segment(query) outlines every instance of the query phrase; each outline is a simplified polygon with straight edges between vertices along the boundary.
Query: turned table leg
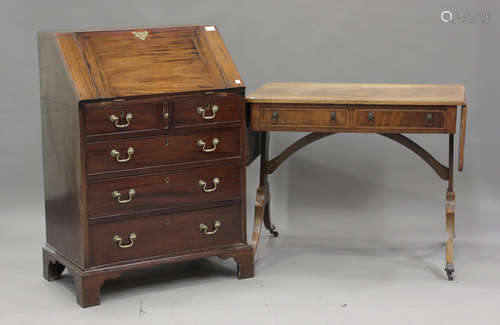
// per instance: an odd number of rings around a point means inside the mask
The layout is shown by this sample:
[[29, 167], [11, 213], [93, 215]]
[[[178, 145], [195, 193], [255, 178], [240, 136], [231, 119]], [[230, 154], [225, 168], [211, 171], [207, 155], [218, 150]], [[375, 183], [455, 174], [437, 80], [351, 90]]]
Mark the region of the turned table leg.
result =
[[454, 252], [455, 221], [455, 194], [453, 191], [453, 176], [454, 136], [453, 134], [449, 134], [449, 170], [448, 187], [446, 195], [446, 203], [445, 207], [446, 215], [446, 263], [445, 270], [450, 281], [453, 280], [454, 266], [453, 262]]

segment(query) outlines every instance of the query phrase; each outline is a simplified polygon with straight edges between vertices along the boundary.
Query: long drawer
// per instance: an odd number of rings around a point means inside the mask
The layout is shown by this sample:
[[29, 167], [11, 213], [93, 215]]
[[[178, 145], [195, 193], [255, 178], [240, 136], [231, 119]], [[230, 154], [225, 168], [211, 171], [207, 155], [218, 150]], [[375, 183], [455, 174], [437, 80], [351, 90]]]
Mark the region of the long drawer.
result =
[[295, 129], [315, 127], [334, 128], [344, 128], [348, 127], [348, 111], [347, 107], [330, 106], [326, 106], [319, 108], [313, 106], [303, 105], [295, 105], [291, 106], [281, 105], [275, 105], [271, 106], [266, 106], [262, 107], [260, 115], [260, 122], [263, 127], [289, 128]]
[[127, 177], [89, 182], [87, 188], [88, 214], [90, 218], [113, 215], [126, 214], [157, 209], [196, 205], [219, 201], [237, 199], [241, 197], [240, 179], [241, 167], [237, 164], [193, 169], [142, 176]]
[[210, 249], [215, 247], [235, 245], [243, 242], [241, 223], [241, 210], [239, 205], [172, 214], [162, 216], [146, 217], [115, 222], [95, 224], [90, 227], [89, 237], [90, 249], [90, 260], [92, 265], [100, 265], [128, 260], [201, 249]]
[[354, 128], [380, 128], [389, 130], [392, 129], [399, 129], [403, 128], [409, 131], [413, 129], [442, 129], [446, 128], [446, 109], [390, 109], [378, 108], [374, 109], [368, 108], [356, 108], [354, 111]]
[[139, 168], [159, 166], [178, 163], [236, 157], [240, 157], [240, 128], [226, 128], [222, 129], [208, 130], [186, 134], [165, 135], [138, 139], [107, 141], [87, 144], [87, 174], [94, 174]]

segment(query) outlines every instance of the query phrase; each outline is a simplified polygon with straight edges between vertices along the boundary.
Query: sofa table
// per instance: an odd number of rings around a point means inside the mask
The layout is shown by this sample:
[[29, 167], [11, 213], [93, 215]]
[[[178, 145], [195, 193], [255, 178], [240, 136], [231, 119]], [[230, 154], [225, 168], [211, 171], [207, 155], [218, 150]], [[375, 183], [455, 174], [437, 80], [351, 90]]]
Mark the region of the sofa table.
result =
[[[460, 139], [458, 163], [458, 170], [463, 171], [463, 161], [467, 110], [464, 87], [460, 85], [359, 84], [329, 83], [267, 83], [246, 97], [250, 107], [252, 130], [260, 132], [260, 182], [257, 190], [253, 236], [254, 254], [257, 248], [263, 221], [266, 228], [276, 237], [278, 233], [270, 218], [270, 194], [268, 178], [286, 159], [303, 147], [317, 140], [336, 133], [377, 133], [402, 145], [412, 151], [432, 168], [440, 178], [448, 182], [445, 207], [446, 215], [446, 264], [445, 269], [449, 280], [453, 280], [454, 267], [453, 260], [455, 229], [455, 194], [453, 189], [454, 143], [457, 109], [461, 109]], [[424, 149], [402, 133], [449, 134], [449, 159], [448, 166], [443, 165]], [[269, 131], [288, 131], [311, 132], [297, 141], [275, 157], [269, 160]]]

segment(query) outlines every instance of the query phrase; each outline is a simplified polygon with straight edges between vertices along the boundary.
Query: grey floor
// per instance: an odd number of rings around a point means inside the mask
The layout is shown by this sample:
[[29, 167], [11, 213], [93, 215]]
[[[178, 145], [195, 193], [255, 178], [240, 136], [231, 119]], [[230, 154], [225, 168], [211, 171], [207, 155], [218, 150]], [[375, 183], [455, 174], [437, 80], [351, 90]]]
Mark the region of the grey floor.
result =
[[[362, 323], [403, 324], [500, 324], [500, 263], [498, 229], [483, 225], [496, 223], [496, 214], [483, 212], [476, 227], [469, 223], [466, 230], [464, 221], [473, 210], [464, 199], [457, 202], [456, 281], [448, 282], [444, 270], [444, 184], [437, 179], [435, 192], [424, 191], [404, 192], [401, 188], [377, 190], [376, 185], [350, 175], [333, 175], [334, 179], [347, 185], [333, 184], [314, 175], [321, 172], [321, 168], [311, 168], [304, 174], [294, 169], [307, 164], [298, 157], [290, 162], [290, 167], [274, 176], [272, 217], [280, 232], [279, 238], [273, 238], [264, 230], [256, 260], [256, 277], [237, 281], [234, 261], [224, 261], [214, 258], [126, 274], [121, 278], [106, 283], [102, 290], [100, 307], [82, 309], [76, 304], [71, 277], [65, 273], [61, 280], [48, 283], [41, 278], [41, 246], [44, 241], [44, 228], [41, 205], [18, 205], [5, 212], [10, 218], [2, 218], [1, 268], [2, 290], [0, 309], [0, 324], [127, 324], [135, 323], [188, 324], [358, 324]], [[251, 204], [254, 199], [256, 168], [255, 163], [249, 170], [248, 192], [249, 230], [253, 217]], [[285, 177], [284, 173], [300, 175], [296, 178]], [[314, 179], [304, 183], [304, 178]]]

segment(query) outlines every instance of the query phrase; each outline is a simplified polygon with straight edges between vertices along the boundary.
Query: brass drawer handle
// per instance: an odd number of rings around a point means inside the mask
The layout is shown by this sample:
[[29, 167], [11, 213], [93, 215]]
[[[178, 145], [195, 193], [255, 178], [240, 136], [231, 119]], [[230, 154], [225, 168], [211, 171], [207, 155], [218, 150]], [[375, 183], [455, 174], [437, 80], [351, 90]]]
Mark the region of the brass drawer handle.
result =
[[113, 239], [114, 242], [117, 242], [118, 246], [123, 249], [129, 248], [133, 246], [137, 237], [135, 233], [131, 233], [129, 236], [129, 240], [130, 240], [129, 244], [124, 244], [123, 245], [121, 236], [117, 235], [114, 236]]
[[369, 124], [369, 125], [373, 125], [374, 123], [374, 119], [375, 117], [373, 112], [369, 112], [367, 115], [368, 120]]
[[126, 203], [131, 202], [134, 197], [136, 193], [135, 189], [131, 188], [130, 190], [129, 188], [128, 194], [129, 198], [127, 199], [122, 200], [121, 198], [122, 194], [118, 191], [113, 191], [112, 193], [112, 197], [118, 201], [118, 203], [122, 204]]
[[214, 186], [212, 188], [208, 189], [207, 188], [207, 183], [203, 180], [199, 180], [198, 182], [198, 186], [205, 192], [210, 193], [208, 192], [213, 192], [217, 189], [217, 185], [220, 183], [220, 179], [218, 178], [214, 178], [212, 181]]
[[207, 112], [209, 108], [208, 104], [206, 109], [205, 109], [200, 106], [201, 107], [197, 107], [197, 111], [196, 109], [197, 114], [201, 115], [203, 119], [207, 120], [214, 119], [216, 115], [216, 114], [219, 109], [217, 105], [213, 105], [211, 109], [212, 111], [212, 115], [206, 115], [206, 111]]
[[202, 151], [207, 152], [212, 152], [216, 150], [216, 148], [219, 143], [219, 139], [218, 138], [214, 138], [212, 141], [213, 147], [208, 149], [206, 147], [206, 142], [200, 139], [197, 143], [197, 146], [202, 148]]
[[431, 113], [428, 113], [426, 114], [427, 126], [432, 126], [432, 123], [433, 117]]
[[277, 112], [273, 112], [271, 116], [271, 123], [277, 123], [279, 117], [279, 113]]
[[208, 226], [202, 222], [199, 226], [200, 231], [201, 231], [206, 235], [212, 235], [216, 233], [221, 225], [221, 224], [217, 219], [214, 223], [214, 230], [212, 231], [208, 231]]
[[126, 124], [118, 124], [120, 118], [123, 118], [123, 112], [121, 112], [120, 117], [117, 116], [113, 114], [109, 116], [109, 119], [111, 123], [114, 123], [114, 126], [118, 128], [125, 128], [129, 126], [133, 118], [133, 116], [131, 113], [127, 113], [125, 116], [125, 118], [127, 122]]
[[118, 150], [114, 149], [113, 148], [110, 152], [110, 155], [115, 158], [117, 162], [121, 163], [128, 162], [132, 157], [135, 151], [133, 147], [129, 147], [127, 150], [127, 153], [128, 157], [126, 158], [120, 159], [119, 157], [120, 153]]

